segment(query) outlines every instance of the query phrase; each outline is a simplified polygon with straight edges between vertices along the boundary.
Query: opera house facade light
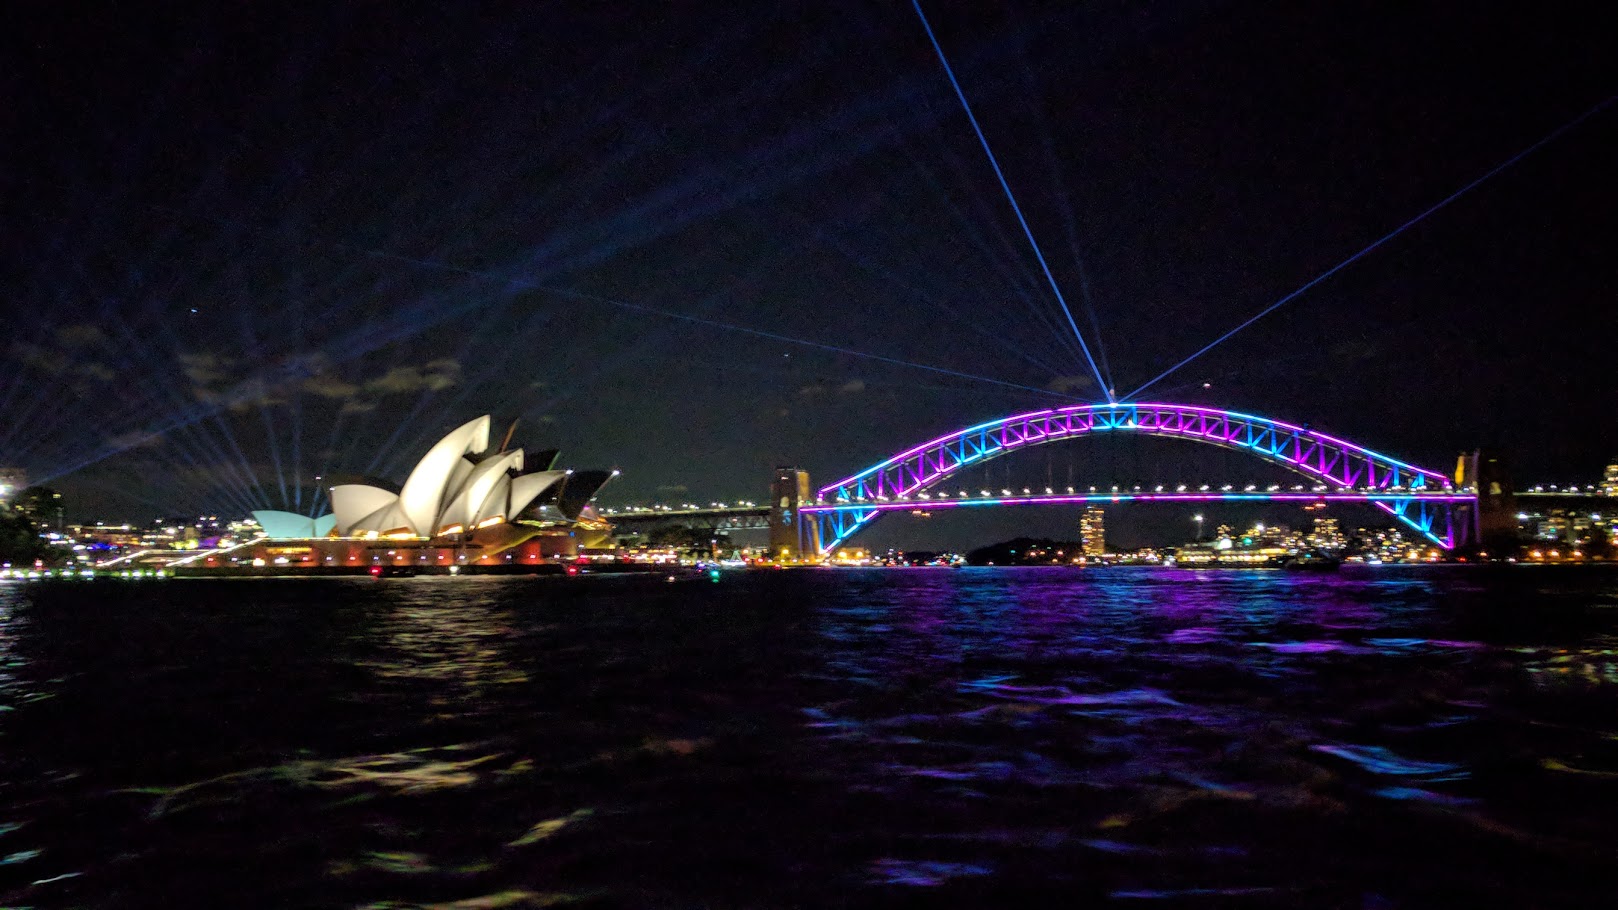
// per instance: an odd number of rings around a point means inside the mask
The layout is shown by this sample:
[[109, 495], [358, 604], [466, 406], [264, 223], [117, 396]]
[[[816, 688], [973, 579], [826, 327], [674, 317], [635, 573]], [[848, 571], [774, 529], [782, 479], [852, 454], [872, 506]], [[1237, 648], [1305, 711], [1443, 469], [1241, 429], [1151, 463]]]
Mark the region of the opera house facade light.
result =
[[594, 495], [616, 472], [551, 470], [554, 451], [543, 452], [527, 473], [523, 449], [503, 450], [488, 455], [491, 419], [487, 414], [465, 424], [439, 440], [415, 466], [398, 492], [364, 484], [343, 484], [330, 488], [333, 514], [314, 520], [288, 512], [253, 512], [268, 538], [348, 537], [428, 540], [449, 535], [465, 535], [493, 526], [518, 522], [533, 529], [577, 524]]
[[274, 539], [299, 539], [323, 537], [331, 533], [335, 523], [335, 516], [330, 514], [316, 518], [292, 512], [271, 510], [259, 510], [251, 513], [253, 518], [260, 526], [265, 536]]

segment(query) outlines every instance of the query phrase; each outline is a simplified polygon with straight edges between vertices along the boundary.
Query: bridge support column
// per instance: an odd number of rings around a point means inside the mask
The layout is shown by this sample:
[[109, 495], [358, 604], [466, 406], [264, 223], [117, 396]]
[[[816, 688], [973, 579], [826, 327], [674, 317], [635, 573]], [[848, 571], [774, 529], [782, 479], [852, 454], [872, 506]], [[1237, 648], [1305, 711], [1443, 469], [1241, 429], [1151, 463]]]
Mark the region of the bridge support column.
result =
[[769, 521], [769, 543], [771, 554], [775, 559], [785, 561], [818, 561], [821, 547], [818, 522], [800, 513], [800, 505], [814, 501], [808, 472], [794, 467], [777, 467], [771, 485]]
[[1480, 450], [1459, 456], [1455, 477], [1457, 487], [1475, 489], [1477, 496], [1476, 503], [1458, 524], [1464, 539], [1458, 542], [1468, 549], [1481, 549], [1505, 556], [1518, 545], [1514, 490], [1505, 466], [1501, 460]]

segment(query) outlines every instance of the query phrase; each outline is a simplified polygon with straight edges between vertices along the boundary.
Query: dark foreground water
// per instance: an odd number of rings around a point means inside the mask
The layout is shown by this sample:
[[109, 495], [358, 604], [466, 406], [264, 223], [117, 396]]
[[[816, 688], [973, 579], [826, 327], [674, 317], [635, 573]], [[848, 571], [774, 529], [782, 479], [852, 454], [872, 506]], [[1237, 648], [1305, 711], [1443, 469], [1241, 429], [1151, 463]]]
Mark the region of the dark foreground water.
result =
[[1609, 907], [1618, 896], [1618, 571], [1386, 568], [1323, 577], [1269, 572], [996, 569], [761, 573], [679, 585], [632, 578], [211, 581], [0, 587], [0, 906], [526, 908], [558, 905], [664, 907], [974, 906], [1285, 907]]

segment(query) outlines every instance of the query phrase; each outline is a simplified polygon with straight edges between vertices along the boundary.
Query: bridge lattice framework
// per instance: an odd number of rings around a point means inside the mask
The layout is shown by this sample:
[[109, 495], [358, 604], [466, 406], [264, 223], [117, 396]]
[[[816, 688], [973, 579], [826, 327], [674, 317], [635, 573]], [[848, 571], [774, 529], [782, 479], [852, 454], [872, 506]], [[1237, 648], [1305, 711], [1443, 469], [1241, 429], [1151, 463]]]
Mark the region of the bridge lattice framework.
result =
[[[917, 445], [819, 490], [814, 503], [799, 507], [800, 520], [816, 522], [822, 552], [827, 554], [884, 512], [924, 505], [938, 507], [947, 496], [918, 502], [915, 498], [973, 465], [1033, 446], [1109, 432], [1124, 432], [1185, 439], [1248, 453], [1310, 479], [1333, 499], [1348, 495], [1371, 502], [1440, 547], [1452, 549], [1466, 537], [1465, 511], [1476, 508], [1475, 492], [1459, 489], [1446, 474], [1411, 464], [1313, 429], [1244, 413], [1196, 405], [1131, 403], [1082, 405], [1022, 413], [972, 426]], [[1010, 497], [992, 503], [1094, 501], [1103, 497]], [[1108, 499], [1231, 499], [1224, 495], [1176, 497], [1104, 497]], [[1296, 500], [1295, 494], [1264, 494], [1240, 497], [1255, 500]]]

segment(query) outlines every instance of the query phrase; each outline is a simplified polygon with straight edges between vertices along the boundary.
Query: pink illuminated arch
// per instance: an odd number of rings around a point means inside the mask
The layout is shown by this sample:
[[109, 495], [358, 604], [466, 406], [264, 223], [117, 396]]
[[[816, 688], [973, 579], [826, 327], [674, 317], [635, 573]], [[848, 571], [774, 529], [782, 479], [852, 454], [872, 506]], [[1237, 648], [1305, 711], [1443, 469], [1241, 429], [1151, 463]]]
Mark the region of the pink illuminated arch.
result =
[[[1334, 492], [1434, 494], [1456, 492], [1450, 478], [1309, 428], [1232, 411], [1192, 405], [1134, 403], [1074, 406], [1023, 413], [969, 427], [915, 446], [818, 491], [816, 504], [804, 511], [836, 507], [841, 520], [822, 538], [828, 551], [894, 503], [942, 483], [968, 467], [1027, 447], [1104, 432], [1127, 432], [1186, 439], [1244, 452], [1308, 478]], [[1452, 531], [1435, 528], [1436, 516], [1423, 507], [1418, 515], [1410, 513], [1408, 500], [1375, 503], [1441, 546], [1450, 547], [1455, 540]]]

